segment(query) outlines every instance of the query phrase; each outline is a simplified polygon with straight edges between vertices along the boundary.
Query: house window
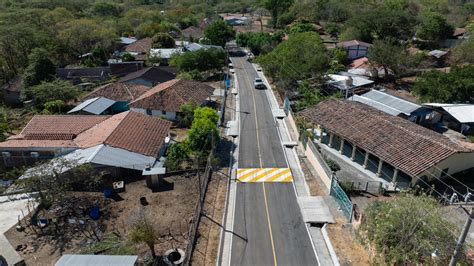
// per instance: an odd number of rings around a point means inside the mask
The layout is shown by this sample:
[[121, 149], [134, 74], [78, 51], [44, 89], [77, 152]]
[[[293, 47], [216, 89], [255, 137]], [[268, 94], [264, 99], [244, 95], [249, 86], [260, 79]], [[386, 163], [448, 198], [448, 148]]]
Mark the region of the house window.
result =
[[150, 109], [146, 109], [146, 114], [148, 115], [152, 115], [152, 110]]
[[165, 115], [166, 115], [166, 111], [162, 111], [162, 114]]

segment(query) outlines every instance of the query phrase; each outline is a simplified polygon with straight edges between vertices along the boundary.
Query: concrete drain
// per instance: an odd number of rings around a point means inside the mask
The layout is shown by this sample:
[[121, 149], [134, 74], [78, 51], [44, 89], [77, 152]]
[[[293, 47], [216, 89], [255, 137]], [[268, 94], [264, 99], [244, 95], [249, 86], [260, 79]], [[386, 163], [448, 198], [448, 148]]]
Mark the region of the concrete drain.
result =
[[164, 262], [168, 265], [179, 265], [183, 262], [185, 257], [185, 253], [183, 250], [179, 249], [171, 249], [167, 251], [166, 251], [163, 257]]

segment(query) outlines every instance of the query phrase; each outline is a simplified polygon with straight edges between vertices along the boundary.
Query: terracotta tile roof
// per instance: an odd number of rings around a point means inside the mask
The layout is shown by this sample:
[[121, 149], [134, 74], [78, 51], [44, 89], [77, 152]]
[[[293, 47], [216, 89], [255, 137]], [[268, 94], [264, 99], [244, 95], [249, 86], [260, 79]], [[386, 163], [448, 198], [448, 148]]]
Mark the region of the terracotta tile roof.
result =
[[133, 112], [129, 112], [113, 132], [108, 137], [104, 143], [111, 146], [150, 156], [157, 156], [163, 144], [165, 139], [169, 134], [172, 123], [169, 121], [156, 117], [149, 116], [144, 114]]
[[137, 41], [124, 47], [124, 50], [127, 52], [148, 53], [150, 51], [152, 44], [152, 39], [148, 37], [146, 38], [144, 38]]
[[125, 82], [130, 81], [136, 79], [142, 79], [147, 80], [153, 83], [160, 83], [168, 81], [175, 78], [176, 76], [176, 72], [173, 72], [173, 69], [169, 67], [158, 67], [154, 66], [152, 67], [144, 68], [144, 69], [134, 72], [131, 73], [120, 79], [120, 82]]
[[214, 88], [201, 82], [175, 79], [158, 85], [154, 87], [134, 101], [130, 103], [130, 107], [165, 111], [176, 112], [180, 112], [180, 106], [188, 102], [191, 102], [195, 104], [200, 105], [213, 94]]
[[465, 34], [466, 30], [465, 32], [465, 28], [455, 28], [455, 29], [452, 35], [453, 36], [455, 37], [460, 36], [464, 34]]
[[99, 87], [84, 97], [83, 100], [91, 99], [98, 97], [104, 97], [112, 100], [129, 102], [137, 98], [144, 93], [149, 90], [149, 87], [143, 85], [133, 84], [129, 84], [118, 82], [110, 83]]
[[411, 176], [416, 176], [455, 153], [468, 152], [473, 152], [442, 135], [399, 117], [392, 116], [358, 102], [344, 101], [331, 99], [322, 102], [301, 112], [300, 115], [308, 121], [318, 124], [332, 132], [394, 166]]
[[[85, 148], [103, 144], [141, 154], [148, 156], [157, 156], [165, 140], [169, 133], [172, 122], [160, 118], [129, 111], [112, 116], [35, 116], [25, 128], [20, 135], [15, 136], [4, 142], [0, 142], [0, 148], [24, 148], [47, 147], [62, 147]], [[77, 122], [82, 120], [82, 124]], [[56, 131], [52, 130], [56, 127]]]
[[203, 30], [199, 28], [194, 26], [191, 26], [187, 28], [182, 30], [182, 34], [185, 38], [189, 38], [191, 37], [194, 39], [200, 39], [203, 35]]
[[73, 116], [65, 115], [35, 115], [26, 126], [16, 138], [21, 138], [29, 140], [71, 140], [76, 136], [86, 130], [100, 123], [111, 116], [100, 116], [78, 115]]
[[66, 148], [73, 148], [78, 146], [71, 140], [36, 140], [14, 139], [9, 139], [9, 140], [2, 142], [0, 142], [0, 148], [8, 148], [6, 149], [13, 148], [47, 148], [51, 147]]
[[80, 134], [74, 141], [80, 148], [87, 148], [101, 144], [104, 144], [149, 156], [157, 156], [165, 139], [169, 134], [170, 128], [172, 123], [166, 120], [157, 117], [153, 117], [135, 112], [128, 111], [113, 116], [90, 129]]
[[349, 66], [349, 67], [354, 68], [365, 68], [369, 67], [369, 61], [367, 57], [363, 57], [353, 60]]
[[370, 47], [371, 45], [371, 44], [364, 42], [356, 40], [349, 40], [351, 41], [346, 41], [338, 43], [338, 47], [339, 46], [346, 48], [352, 46], [361, 46]]

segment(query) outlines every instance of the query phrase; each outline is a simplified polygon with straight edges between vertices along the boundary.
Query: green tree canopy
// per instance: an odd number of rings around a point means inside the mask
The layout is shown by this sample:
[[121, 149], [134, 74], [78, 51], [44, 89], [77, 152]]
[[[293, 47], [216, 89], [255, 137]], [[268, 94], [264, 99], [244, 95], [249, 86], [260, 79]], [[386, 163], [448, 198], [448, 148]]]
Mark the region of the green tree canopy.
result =
[[211, 71], [221, 69], [225, 64], [225, 52], [221, 49], [212, 48], [210, 49], [202, 49], [197, 51], [180, 54], [174, 54], [170, 60], [170, 65], [177, 67], [179, 71], [184, 72], [190, 72], [194, 70], [203, 71]]
[[117, 38], [116, 33], [111, 28], [104, 27], [95, 20], [84, 18], [69, 21], [59, 33], [59, 39], [63, 41], [71, 50], [72, 54], [79, 56], [89, 52], [95, 47], [101, 47], [107, 50], [109, 49]]
[[33, 100], [36, 107], [43, 109], [45, 104], [53, 101], [60, 100], [66, 103], [71, 100], [75, 99], [80, 93], [77, 87], [73, 86], [72, 84], [67, 81], [59, 80], [54, 80], [50, 82], [42, 82], [41, 84], [34, 86], [25, 88], [22, 92], [22, 98], [26, 100]]
[[294, 0], [263, 0], [263, 5], [266, 9], [270, 11], [272, 17], [271, 24], [272, 22], [272, 26], [274, 29], [277, 25], [278, 20], [279, 16], [286, 12], [291, 5], [293, 4]]
[[453, 48], [451, 53], [450, 60], [452, 64], [460, 64], [465, 63], [474, 64], [474, 38], [472, 38], [472, 37], [465, 40], [464, 41]]
[[56, 70], [55, 66], [51, 60], [50, 60], [48, 52], [42, 48], [36, 48], [29, 54], [28, 59], [29, 63], [25, 70], [23, 74], [23, 81], [25, 86], [32, 86], [40, 84], [43, 81], [48, 81], [52, 80], [55, 74], [55, 70]]
[[155, 48], [174, 48], [175, 46], [175, 41], [173, 37], [167, 33], [158, 33], [154, 35], [152, 39], [152, 47]]
[[[376, 251], [377, 255], [374, 262], [376, 264], [389, 265], [413, 265], [417, 264], [436, 265], [447, 265], [456, 244], [456, 236], [451, 233], [457, 227], [448, 221], [442, 213], [439, 204], [434, 198], [424, 195], [417, 196], [409, 194], [402, 194], [391, 200], [387, 201], [377, 201], [371, 204], [364, 212], [365, 215], [358, 232], [362, 239]], [[433, 258], [431, 254], [437, 250], [439, 254], [438, 258]]]
[[467, 102], [474, 103], [474, 65], [467, 65], [465, 66], [458, 66], [452, 67], [449, 73], [434, 71], [427, 72], [418, 79], [413, 88], [413, 92], [420, 97], [422, 101], [429, 102], [454, 103], [465, 103]]
[[193, 123], [189, 132], [187, 142], [191, 151], [199, 157], [206, 156], [212, 148], [216, 145], [219, 138], [219, 131], [217, 127], [218, 116], [216, 111], [214, 109], [207, 107], [200, 107], [195, 110]]
[[436, 12], [432, 12], [426, 11], [428, 12], [423, 12], [420, 16], [420, 20], [421, 22], [418, 27], [416, 32], [418, 38], [425, 40], [434, 41], [438, 41], [446, 38], [447, 37], [451, 36], [453, 30], [451, 26], [447, 22], [444, 16]]
[[393, 71], [395, 75], [398, 73], [398, 69], [400, 64], [405, 57], [405, 51], [404, 47], [399, 44], [396, 40], [390, 39], [386, 39], [384, 40], [375, 40], [373, 44], [369, 49], [368, 55], [369, 61], [381, 66], [384, 70], [384, 78], [388, 78], [389, 74], [389, 69]]
[[319, 77], [329, 69], [329, 57], [319, 35], [315, 32], [306, 32], [302, 33], [297, 33], [290, 35], [288, 41], [281, 42], [272, 52], [258, 57], [257, 60], [272, 78], [283, 82], [287, 85], [291, 85], [296, 86], [296, 81], [311, 78]]
[[267, 53], [271, 51], [281, 40], [279, 40], [273, 36], [268, 33], [260, 32], [247, 32], [245, 33], [239, 33], [236, 38], [237, 44], [242, 47], [247, 47], [251, 50], [253, 54], [258, 55], [262, 53]]
[[375, 39], [380, 39], [393, 38], [399, 40], [405, 40], [411, 38], [413, 34], [413, 28], [416, 23], [415, 17], [405, 11], [393, 10], [381, 8], [377, 9], [373, 9], [362, 13], [349, 20], [346, 24], [349, 27], [359, 34], [358, 39], [362, 41], [371, 42]]
[[223, 20], [217, 20], [207, 27], [205, 28], [204, 33], [205, 38], [211, 43], [209, 44], [218, 45], [224, 47], [226, 43], [235, 37], [235, 33], [234, 29]]

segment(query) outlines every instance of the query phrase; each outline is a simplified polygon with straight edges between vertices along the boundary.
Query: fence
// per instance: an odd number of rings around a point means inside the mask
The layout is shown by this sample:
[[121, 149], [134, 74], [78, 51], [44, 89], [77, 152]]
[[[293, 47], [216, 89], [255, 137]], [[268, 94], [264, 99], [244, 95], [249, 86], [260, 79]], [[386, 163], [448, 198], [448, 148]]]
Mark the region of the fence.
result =
[[374, 194], [381, 194], [382, 192], [382, 182], [376, 181], [368, 181], [356, 182], [358, 181], [352, 182], [351, 180], [351, 184], [349, 189], [352, 191], [357, 191], [366, 192]]
[[339, 205], [344, 215], [348, 218], [349, 222], [353, 221], [352, 220], [353, 208], [353, 204], [350, 199], [338, 183], [337, 179], [333, 176], [331, 180], [330, 194], [336, 201]]
[[202, 215], [202, 208], [204, 204], [204, 200], [208, 185], [213, 172], [212, 165], [212, 161], [214, 154], [214, 150], [212, 150], [208, 157], [207, 162], [204, 173], [202, 177], [198, 171], [199, 185], [199, 198], [195, 209], [194, 218], [192, 223], [188, 232], [189, 240], [188, 244], [186, 248], [186, 253], [185, 258], [182, 265], [190, 265], [191, 257], [195, 246], [197, 235], [198, 228]]

